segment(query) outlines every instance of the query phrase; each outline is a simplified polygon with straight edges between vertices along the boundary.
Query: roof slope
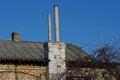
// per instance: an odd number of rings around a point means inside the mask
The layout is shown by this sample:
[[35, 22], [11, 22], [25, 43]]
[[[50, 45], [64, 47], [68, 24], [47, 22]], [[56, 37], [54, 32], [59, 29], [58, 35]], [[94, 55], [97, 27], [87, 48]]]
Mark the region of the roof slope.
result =
[[[7, 61], [5, 60], [10, 61], [10, 60], [12, 61], [16, 61], [14, 60], [19, 61], [32, 61], [36, 62], [35, 61], [39, 62], [44, 60], [44, 47], [43, 49], [45, 42], [15, 42], [7, 40], [0, 40], [0, 61]], [[66, 60], [69, 61], [75, 61], [81, 58], [84, 58], [85, 57], [89, 55], [87, 54], [80, 48], [76, 46], [71, 44], [67, 44], [66, 47]]]
[[66, 47], [65, 52], [66, 50], [66, 60], [69, 61], [77, 61], [80, 60], [78, 61], [88, 58], [90, 59], [90, 56], [84, 51], [79, 47], [75, 45], [71, 44], [67, 44]]
[[39, 61], [44, 59], [44, 53], [43, 55], [44, 51], [43, 47], [44, 43], [40, 43], [36, 42], [38, 43], [32, 42], [16, 42], [4, 40], [0, 40], [0, 60], [23, 60], [24, 62], [24, 60], [28, 61], [32, 60], [35, 61]]

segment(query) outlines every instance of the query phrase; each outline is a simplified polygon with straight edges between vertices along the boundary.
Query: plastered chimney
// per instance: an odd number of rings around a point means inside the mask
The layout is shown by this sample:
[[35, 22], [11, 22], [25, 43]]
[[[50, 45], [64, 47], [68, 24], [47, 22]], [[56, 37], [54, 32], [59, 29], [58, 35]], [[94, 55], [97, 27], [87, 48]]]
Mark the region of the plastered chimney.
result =
[[55, 41], [58, 42], [60, 41], [59, 36], [59, 19], [58, 10], [58, 6], [56, 5], [54, 5], [54, 19], [55, 23], [54, 21], [55, 27]]
[[21, 41], [20, 38], [20, 33], [18, 32], [13, 32], [12, 35], [12, 41], [15, 42], [20, 42]]

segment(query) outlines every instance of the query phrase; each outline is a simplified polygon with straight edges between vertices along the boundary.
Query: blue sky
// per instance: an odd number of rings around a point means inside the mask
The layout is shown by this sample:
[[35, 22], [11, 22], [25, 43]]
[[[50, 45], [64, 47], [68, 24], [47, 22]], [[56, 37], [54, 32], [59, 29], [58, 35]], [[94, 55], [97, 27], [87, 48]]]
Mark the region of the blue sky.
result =
[[[75, 44], [81, 47], [87, 51], [89, 52], [91, 49], [93, 45], [102, 43], [106, 41], [108, 42], [114, 39], [119, 39], [120, 37], [120, 0], [1, 0], [0, 3], [0, 39], [5, 40], [10, 40], [11, 38], [11, 33], [14, 32], [20, 32], [21, 34], [21, 39], [24, 41], [28, 41], [43, 42], [48, 41], [47, 22], [47, 15], [49, 12], [52, 16], [52, 30], [54, 31], [54, 17], [53, 5], [56, 4], [59, 6], [60, 35], [60, 39], [62, 42]], [[54, 39], [54, 32], [51, 34], [53, 35], [53, 41]]]

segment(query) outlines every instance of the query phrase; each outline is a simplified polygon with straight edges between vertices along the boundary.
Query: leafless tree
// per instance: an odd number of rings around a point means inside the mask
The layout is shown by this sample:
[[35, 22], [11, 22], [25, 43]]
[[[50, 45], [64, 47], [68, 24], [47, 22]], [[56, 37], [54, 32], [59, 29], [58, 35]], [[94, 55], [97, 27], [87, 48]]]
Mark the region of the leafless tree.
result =
[[120, 41], [116, 41], [111, 44], [109, 43], [105, 43], [102, 47], [99, 47], [95, 49], [93, 54], [92, 55], [95, 59], [103, 62], [108, 62], [106, 63], [111, 62], [120, 62]]

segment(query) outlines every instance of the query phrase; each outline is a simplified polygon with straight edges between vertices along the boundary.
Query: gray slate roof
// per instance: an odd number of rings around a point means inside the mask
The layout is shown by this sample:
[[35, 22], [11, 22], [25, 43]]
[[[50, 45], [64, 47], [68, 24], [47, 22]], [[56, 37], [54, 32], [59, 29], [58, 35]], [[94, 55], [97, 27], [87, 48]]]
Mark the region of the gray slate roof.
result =
[[[0, 40], [0, 62], [3, 61], [7, 61], [5, 60], [10, 61], [16, 61], [14, 60], [19, 61], [38, 61], [36, 62], [44, 61], [44, 50], [43, 45], [44, 47], [45, 42], [23, 42], [25, 41], [21, 42], [15, 42], [8, 40]], [[83, 58], [89, 55], [87, 54], [80, 48], [76, 46], [71, 44], [67, 44], [66, 47], [66, 60], [69, 61], [73, 61], [77, 60], [81, 58]]]

